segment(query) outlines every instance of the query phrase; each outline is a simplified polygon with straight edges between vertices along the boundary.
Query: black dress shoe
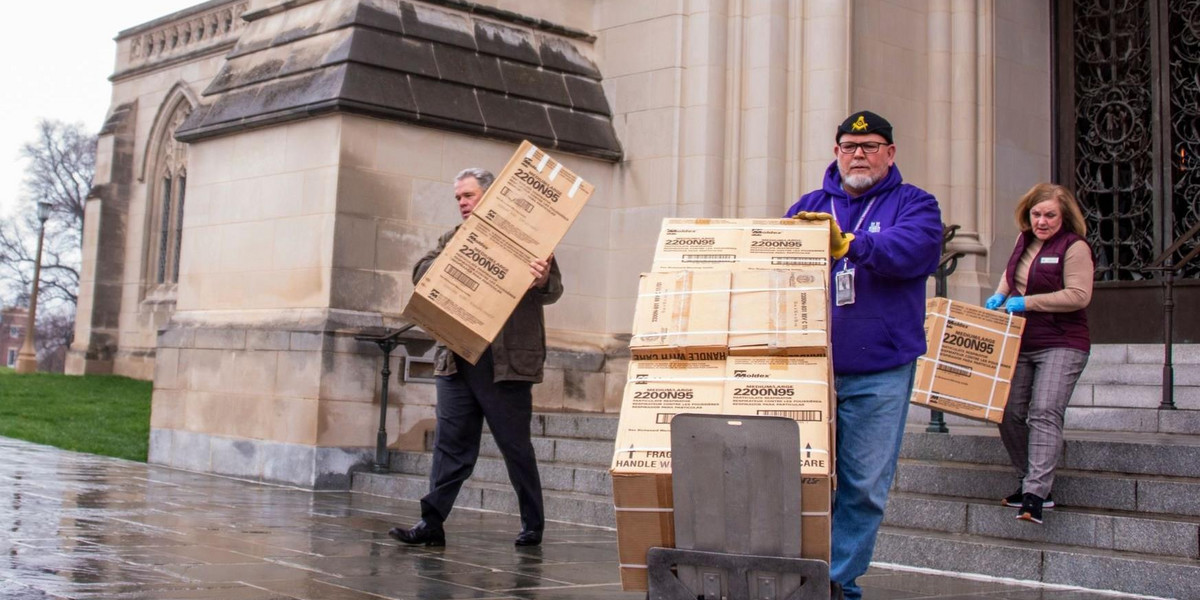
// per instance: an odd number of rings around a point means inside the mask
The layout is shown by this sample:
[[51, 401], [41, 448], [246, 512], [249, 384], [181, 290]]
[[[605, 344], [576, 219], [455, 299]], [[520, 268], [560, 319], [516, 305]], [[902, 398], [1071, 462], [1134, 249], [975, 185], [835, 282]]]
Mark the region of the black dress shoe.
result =
[[399, 541], [407, 544], [431, 546], [445, 546], [445, 534], [444, 529], [440, 526], [433, 526], [429, 525], [423, 521], [421, 521], [410, 529], [392, 528], [388, 533], [389, 536]]
[[514, 542], [514, 546], [537, 546], [541, 544], [542, 540], [542, 531], [536, 530], [522, 530], [516, 538]]

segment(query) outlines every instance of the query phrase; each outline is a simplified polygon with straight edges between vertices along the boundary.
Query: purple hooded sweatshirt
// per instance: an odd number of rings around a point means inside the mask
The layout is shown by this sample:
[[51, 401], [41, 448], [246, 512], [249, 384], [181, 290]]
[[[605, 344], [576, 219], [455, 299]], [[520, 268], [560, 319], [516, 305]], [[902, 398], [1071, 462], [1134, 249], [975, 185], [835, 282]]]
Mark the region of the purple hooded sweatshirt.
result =
[[[936, 270], [941, 251], [942, 223], [937, 200], [926, 191], [903, 182], [898, 166], [893, 165], [883, 179], [862, 195], [853, 199], [843, 190], [836, 160], [826, 171], [823, 188], [802, 196], [785, 214], [790, 217], [801, 211], [835, 213], [842, 230], [856, 235], [846, 255], [831, 266], [830, 290], [834, 290], [834, 276], [848, 264], [855, 269], [855, 303], [843, 306], [832, 306], [832, 353], [835, 374], [859, 374], [883, 371], [911, 362], [926, 351], [924, 320], [927, 277]], [[869, 203], [869, 213], [863, 214]]]

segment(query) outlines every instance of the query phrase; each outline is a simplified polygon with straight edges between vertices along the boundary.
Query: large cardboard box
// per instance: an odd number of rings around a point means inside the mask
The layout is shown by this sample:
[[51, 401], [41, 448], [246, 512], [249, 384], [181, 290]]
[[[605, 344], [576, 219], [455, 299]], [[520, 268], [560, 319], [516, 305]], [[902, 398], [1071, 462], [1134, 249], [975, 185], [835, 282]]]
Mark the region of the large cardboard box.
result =
[[831, 453], [833, 406], [828, 384], [829, 370], [828, 357], [730, 357], [722, 361], [631, 361], [622, 407], [611, 470], [621, 578], [624, 590], [646, 590], [646, 552], [651, 547], [674, 547], [673, 500], [671, 484], [670, 420], [679, 413], [764, 415], [786, 416], [800, 421], [802, 455], [799, 464], [802, 480], [802, 556], [829, 561], [830, 511], [833, 463]]
[[[618, 539], [619, 568], [623, 591], [647, 590], [647, 575], [646, 554], [650, 547], [675, 547], [675, 538], [672, 478], [670, 473], [617, 474], [612, 475]], [[801, 554], [803, 558], [831, 561], [831, 530], [833, 478], [826, 476], [806, 477], [801, 479]]]
[[827, 224], [790, 219], [664, 219], [658, 240], [652, 271], [667, 272], [683, 270], [769, 270], [811, 268], [829, 268], [829, 228]]
[[476, 206], [472, 216], [477, 216], [517, 243], [538, 258], [546, 258], [559, 243], [594, 191], [594, 187], [528, 141], [524, 141]]
[[533, 281], [528, 265], [532, 260], [548, 258], [592, 193], [593, 187], [528, 142], [524, 142], [466, 220], [461, 225], [445, 249], [418, 283], [403, 314], [457, 354], [474, 364], [495, 338]]
[[828, 355], [829, 335], [828, 272], [824, 269], [811, 269], [802, 271], [741, 271], [732, 273], [732, 291], [730, 299], [728, 349], [732, 355]]
[[801, 449], [800, 466], [804, 476], [828, 476], [833, 473], [834, 459], [831, 445], [833, 396], [830, 384], [830, 366], [828, 357], [772, 356], [730, 356], [726, 362], [726, 380], [721, 413], [731, 415], [779, 416], [793, 419], [799, 423]]
[[643, 273], [640, 280], [630, 347], [632, 357], [636, 360], [722, 360], [726, 355], [730, 314], [730, 291], [731, 273], [726, 271], [682, 271], [671, 273]]
[[533, 281], [528, 265], [535, 257], [481, 220], [468, 218], [460, 227], [443, 252], [434, 261], [417, 285], [404, 314], [457, 354], [473, 364], [497, 335]]
[[944, 298], [928, 299], [925, 324], [928, 352], [918, 359], [916, 378], [911, 401], [915, 404], [969, 418], [997, 423], [1002, 420], [1025, 323], [1023, 318]]
[[670, 421], [678, 413], [717, 414], [721, 413], [726, 366], [724, 360], [704, 361], [631, 361], [623, 397], [612, 465], [612, 473], [670, 473]]
[[766, 355], [824, 356], [828, 354], [828, 328], [827, 273], [823, 270], [793, 271], [717, 271], [713, 270], [642, 274], [640, 283], [630, 347], [634, 360], [720, 360], [728, 354], [759, 356]]

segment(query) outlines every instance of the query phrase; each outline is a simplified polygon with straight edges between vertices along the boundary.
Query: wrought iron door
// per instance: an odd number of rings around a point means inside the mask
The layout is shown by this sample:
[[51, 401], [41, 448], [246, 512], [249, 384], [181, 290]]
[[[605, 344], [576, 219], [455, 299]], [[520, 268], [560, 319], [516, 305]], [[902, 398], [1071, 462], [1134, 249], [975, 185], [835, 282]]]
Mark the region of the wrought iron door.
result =
[[[1200, 0], [1058, 0], [1055, 12], [1056, 114], [1055, 146], [1058, 181], [1074, 187], [1083, 209], [1096, 266], [1096, 290], [1089, 314], [1124, 331], [1111, 336], [1100, 330], [1101, 341], [1154, 341], [1153, 323], [1132, 323], [1130, 308], [1152, 317], [1160, 297], [1157, 271], [1146, 270], [1160, 254], [1200, 219]], [[1187, 266], [1182, 273], [1192, 296], [1200, 291], [1200, 263]], [[1200, 337], [1200, 319], [1179, 324], [1190, 332], [1184, 338]], [[1196, 241], [1181, 247], [1176, 259], [1191, 251]]]

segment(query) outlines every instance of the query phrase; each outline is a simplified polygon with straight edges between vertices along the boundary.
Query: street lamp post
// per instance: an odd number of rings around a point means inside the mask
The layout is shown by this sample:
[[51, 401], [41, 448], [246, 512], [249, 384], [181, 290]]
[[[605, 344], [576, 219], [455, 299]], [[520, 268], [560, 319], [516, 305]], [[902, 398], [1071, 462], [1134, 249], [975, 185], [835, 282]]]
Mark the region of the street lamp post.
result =
[[45, 224], [49, 217], [52, 204], [45, 202], [38, 202], [37, 214], [40, 224], [37, 247], [35, 258], [35, 266], [26, 331], [24, 341], [17, 358], [16, 373], [32, 373], [37, 371], [37, 357], [34, 340], [40, 275], [40, 266], [45, 228]]

